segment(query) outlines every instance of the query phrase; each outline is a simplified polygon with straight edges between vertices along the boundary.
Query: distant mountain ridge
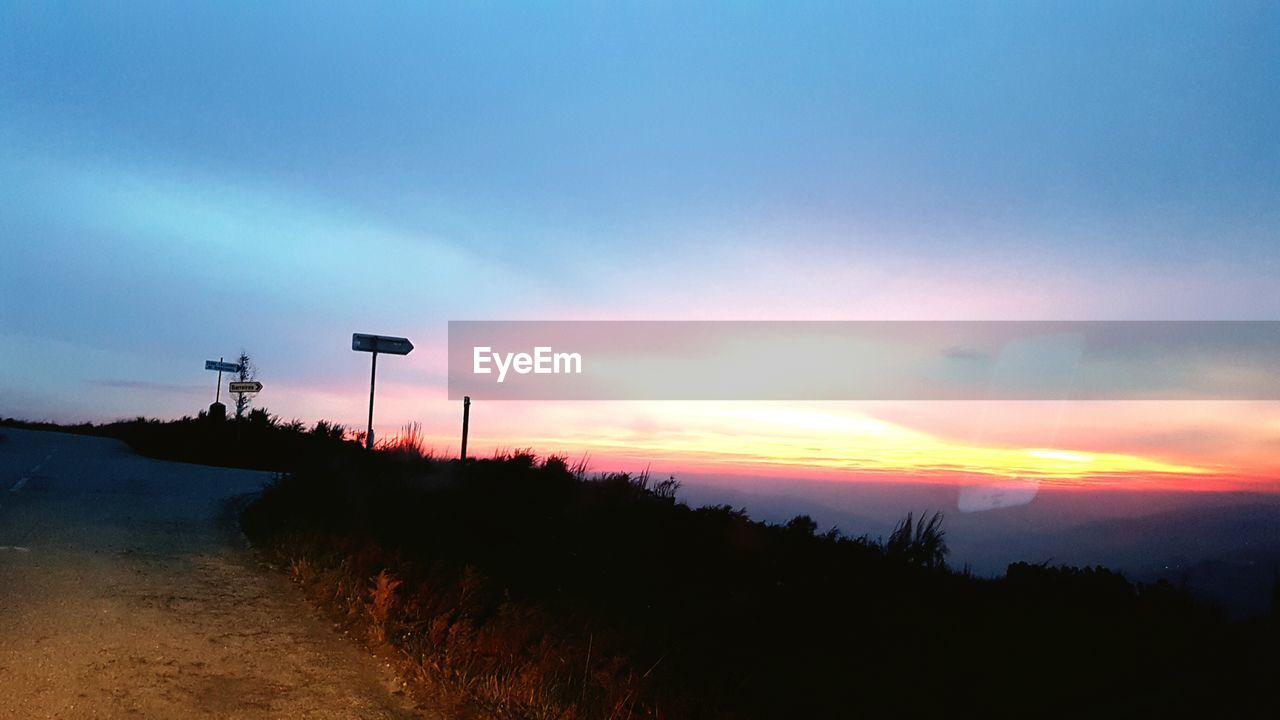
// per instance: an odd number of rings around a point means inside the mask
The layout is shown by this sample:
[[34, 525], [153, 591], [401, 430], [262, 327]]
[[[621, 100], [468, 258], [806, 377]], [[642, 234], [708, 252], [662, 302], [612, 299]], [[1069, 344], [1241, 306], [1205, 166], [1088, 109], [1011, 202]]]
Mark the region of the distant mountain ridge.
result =
[[[1000, 575], [1009, 563], [1019, 561], [1080, 566], [1106, 566], [1123, 572], [1132, 580], [1149, 583], [1161, 579], [1184, 586], [1233, 617], [1257, 616], [1271, 610], [1275, 568], [1280, 567], [1280, 498], [1250, 493], [1182, 495], [1179, 501], [1206, 503], [1129, 516], [1094, 519], [1057, 526], [1043, 521], [1073, 499], [1043, 493], [1029, 505], [978, 513], [962, 513], [947, 505], [948, 492], [938, 488], [906, 488], [898, 511], [939, 509], [946, 513], [944, 528], [952, 548], [951, 563], [959, 568], [969, 564], [981, 575]], [[824, 529], [834, 525], [849, 535], [885, 536], [891, 526], [880, 500], [865, 497], [866, 489], [798, 484], [792, 495], [776, 487], [744, 489], [698, 484], [696, 479], [683, 485], [680, 498], [691, 505], [724, 504], [746, 508], [754, 518], [777, 523], [799, 514], [810, 515]], [[1103, 512], [1139, 509], [1145, 499], [1139, 494], [1125, 494]], [[1152, 505], [1159, 508], [1168, 498], [1152, 496]]]

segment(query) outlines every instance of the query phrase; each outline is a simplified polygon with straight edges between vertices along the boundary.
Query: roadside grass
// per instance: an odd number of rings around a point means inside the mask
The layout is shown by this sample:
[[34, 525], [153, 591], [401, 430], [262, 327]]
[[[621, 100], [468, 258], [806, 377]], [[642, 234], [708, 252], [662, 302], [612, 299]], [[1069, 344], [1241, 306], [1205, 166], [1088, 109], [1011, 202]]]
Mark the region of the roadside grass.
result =
[[376, 441], [377, 448], [380, 452], [404, 455], [408, 459], [433, 461], [437, 459], [433, 451], [427, 448], [425, 437], [422, 432], [421, 424], [415, 421], [403, 425], [399, 434], [388, 439]]

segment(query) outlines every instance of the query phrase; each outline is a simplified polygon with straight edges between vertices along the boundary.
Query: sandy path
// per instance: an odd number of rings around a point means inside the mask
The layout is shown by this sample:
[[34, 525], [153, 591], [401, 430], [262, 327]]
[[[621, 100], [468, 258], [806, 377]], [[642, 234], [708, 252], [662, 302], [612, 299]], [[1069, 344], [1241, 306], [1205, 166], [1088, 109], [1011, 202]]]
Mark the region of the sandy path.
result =
[[138, 457], [116, 441], [0, 428], [0, 522], [0, 717], [27, 718], [399, 718], [438, 717], [401, 694], [391, 670], [338, 635], [283, 578], [257, 566], [239, 541], [227, 500], [258, 488], [266, 474], [161, 462]]

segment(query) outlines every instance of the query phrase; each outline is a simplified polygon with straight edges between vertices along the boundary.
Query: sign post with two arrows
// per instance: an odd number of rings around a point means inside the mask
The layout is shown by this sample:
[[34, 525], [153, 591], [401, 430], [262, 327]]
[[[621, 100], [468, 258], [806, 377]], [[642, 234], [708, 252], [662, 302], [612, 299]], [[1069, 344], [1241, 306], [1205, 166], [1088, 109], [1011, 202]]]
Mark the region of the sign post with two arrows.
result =
[[373, 426], [374, 394], [376, 378], [376, 369], [377, 357], [379, 353], [402, 355], [407, 355], [413, 348], [412, 344], [407, 338], [354, 333], [352, 339], [352, 351], [372, 352], [372, 359], [368, 421], [366, 437], [366, 448], [372, 449], [374, 445]]
[[[225, 415], [225, 407], [220, 402], [220, 394], [222, 373], [239, 373], [242, 368], [238, 363], [226, 362], [221, 359], [217, 361], [207, 360], [204, 369], [218, 372], [218, 378], [215, 393], [215, 402], [210, 408], [210, 414], [221, 420]], [[262, 382], [252, 381], [234, 381], [229, 383], [229, 392], [239, 394], [260, 392], [263, 387]]]
[[209, 360], [205, 361], [205, 369], [218, 372], [217, 384], [215, 391], [215, 402], [210, 407], [210, 416], [218, 420], [220, 420], [225, 417], [225, 406], [220, 403], [220, 396], [222, 372], [236, 373], [241, 370], [241, 366], [236, 363], [224, 362], [221, 358], [217, 361]]

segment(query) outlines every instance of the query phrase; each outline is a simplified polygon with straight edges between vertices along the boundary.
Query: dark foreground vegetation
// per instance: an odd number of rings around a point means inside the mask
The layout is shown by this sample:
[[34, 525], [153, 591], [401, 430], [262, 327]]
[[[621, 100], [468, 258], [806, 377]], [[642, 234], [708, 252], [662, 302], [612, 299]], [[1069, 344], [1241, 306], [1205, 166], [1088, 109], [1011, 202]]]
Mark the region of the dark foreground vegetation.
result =
[[8, 418], [0, 420], [0, 426], [108, 437], [123, 441], [139, 453], [154, 458], [175, 461], [282, 472], [289, 471], [311, 458], [360, 453], [361, 447], [344, 427], [322, 421], [308, 427], [300, 421], [283, 422], [261, 408], [247, 412], [242, 421], [213, 422], [202, 412], [199, 416], [170, 421], [139, 418], [102, 424], [83, 423], [74, 425], [24, 421]]
[[[905, 522], [887, 541], [822, 532], [803, 515], [784, 525], [764, 525], [729, 507], [689, 508], [676, 500], [676, 483], [623, 474], [590, 477], [561, 458], [512, 453], [463, 465], [426, 458], [412, 439], [370, 454], [332, 428], [282, 427], [267, 421], [250, 444], [264, 454], [254, 461], [287, 463], [288, 468], [241, 516], [245, 534], [332, 613], [380, 647], [393, 648], [422, 682], [466, 697], [493, 716], [523, 718], [804, 718], [912, 716], [1142, 715], [1275, 716], [1278, 638], [1274, 619], [1231, 624], [1169, 584], [1136, 585], [1111, 571], [1015, 564], [999, 579], [978, 578], [946, 568], [944, 531], [933, 516]], [[151, 455], [209, 460], [229, 430], [195, 420], [106, 430]]]

